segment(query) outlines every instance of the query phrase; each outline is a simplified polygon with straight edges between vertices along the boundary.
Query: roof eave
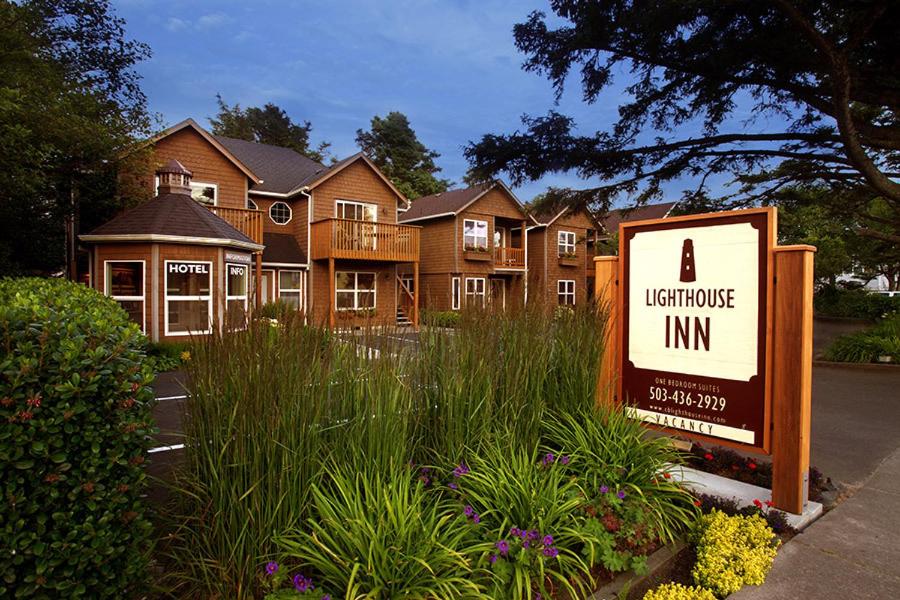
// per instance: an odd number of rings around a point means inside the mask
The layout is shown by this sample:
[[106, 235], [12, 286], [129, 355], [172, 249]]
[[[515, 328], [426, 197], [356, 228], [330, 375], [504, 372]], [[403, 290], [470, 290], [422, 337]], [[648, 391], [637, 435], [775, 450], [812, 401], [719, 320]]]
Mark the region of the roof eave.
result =
[[84, 234], [77, 237], [82, 241], [92, 243], [115, 242], [141, 242], [187, 244], [237, 248], [253, 252], [262, 251], [265, 245], [222, 238], [214, 238], [190, 236], [180, 236], [160, 234]]

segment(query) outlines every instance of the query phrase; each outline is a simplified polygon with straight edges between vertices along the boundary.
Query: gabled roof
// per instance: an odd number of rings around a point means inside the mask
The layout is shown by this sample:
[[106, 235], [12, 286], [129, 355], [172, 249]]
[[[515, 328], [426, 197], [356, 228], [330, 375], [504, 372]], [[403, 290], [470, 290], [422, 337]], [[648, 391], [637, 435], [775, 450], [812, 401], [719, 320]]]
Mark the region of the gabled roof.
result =
[[220, 143], [262, 177], [263, 181], [253, 186], [249, 191], [287, 195], [302, 187], [304, 183], [319, 174], [329, 170], [324, 165], [289, 148], [221, 136], [213, 136]]
[[641, 220], [666, 218], [671, 211], [676, 206], [677, 202], [667, 202], [614, 210], [609, 212], [600, 219], [601, 224], [606, 231], [611, 234], [617, 232], [619, 223]]
[[263, 263], [271, 263], [304, 265], [308, 264], [307, 257], [300, 247], [295, 236], [290, 234], [265, 232], [263, 241], [265, 245], [262, 258]]
[[364, 153], [359, 152], [335, 163], [329, 167], [320, 172], [315, 173], [302, 182], [295, 190], [296, 192], [303, 188], [313, 189], [329, 179], [354, 163], [358, 161], [363, 161], [390, 189], [403, 203], [409, 205], [409, 201]]
[[263, 184], [263, 179], [258, 176], [255, 172], [229, 149], [225, 146], [214, 136], [209, 133], [201, 127], [193, 120], [193, 119], [188, 118], [172, 126], [142, 142], [141, 146], [152, 144], [181, 130], [187, 128], [191, 128], [220, 152], [252, 181], [256, 184]]
[[399, 217], [399, 222], [407, 222], [418, 221], [448, 216], [455, 216], [462, 212], [495, 187], [499, 187], [507, 193], [521, 208], [521, 204], [511, 190], [500, 181], [495, 181], [479, 184], [466, 188], [448, 191], [421, 197], [413, 201], [411, 207]]
[[[550, 209], [539, 213], [535, 213], [531, 215], [538, 227], [548, 227], [554, 223], [559, 219], [568, 213], [574, 212], [572, 208], [568, 206], [561, 209]], [[593, 223], [597, 223], [593, 214], [586, 208], [580, 209], [587, 215], [589, 220]]]
[[103, 242], [132, 241], [190, 243], [202, 245], [227, 246], [253, 251], [262, 250], [261, 246], [196, 201], [189, 194], [165, 193], [124, 212], [85, 235], [79, 236], [84, 242]]

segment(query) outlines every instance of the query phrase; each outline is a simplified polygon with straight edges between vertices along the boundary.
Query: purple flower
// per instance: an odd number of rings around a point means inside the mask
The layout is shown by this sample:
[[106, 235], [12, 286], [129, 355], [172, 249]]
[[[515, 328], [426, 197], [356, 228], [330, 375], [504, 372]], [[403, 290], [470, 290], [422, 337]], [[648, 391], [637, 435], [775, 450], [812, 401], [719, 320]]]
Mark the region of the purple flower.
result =
[[625, 491], [623, 490], [619, 490], [617, 493], [617, 497], [620, 499], [624, 499], [626, 495]]
[[324, 594], [321, 599], [322, 600], [331, 600], [331, 596], [328, 594]]
[[489, 558], [489, 562], [492, 564], [493, 564], [497, 561], [498, 557], [496, 554], [492, 554]]
[[536, 540], [541, 537], [537, 530], [529, 530], [528, 535], [529, 539]]
[[546, 547], [543, 551], [544, 555], [550, 558], [554, 558], [559, 555], [557, 554], [559, 553], [558, 549], [557, 549], [553, 547]]
[[547, 453], [543, 459], [543, 463], [546, 465], [553, 463], [555, 459], [554, 455], [551, 453]]
[[560, 463], [564, 465], [568, 465], [570, 461], [570, 457], [565, 455], [560, 458]]
[[450, 489], [457, 490], [458, 488], [457, 484], [451, 482], [448, 486]]
[[454, 469], [453, 473], [454, 477], [459, 478], [469, 473], [469, 469], [465, 463], [462, 462]]
[[495, 544], [501, 555], [506, 556], [509, 551], [509, 545], [508, 541], [504, 539], [499, 541]]
[[605, 494], [609, 492], [609, 487], [605, 485], [602, 485], [600, 488], [600, 492], [601, 494]]
[[519, 530], [518, 534], [523, 540], [527, 539], [528, 534], [527, 530]]
[[530, 542], [527, 540], [522, 543], [522, 547], [526, 549], [530, 547]]
[[480, 522], [480, 517], [477, 513], [473, 515], [472, 519], [475, 524], [481, 523]]
[[274, 561], [271, 561], [266, 564], [265, 570], [268, 575], [272, 575], [278, 571], [279, 567], [278, 563]]
[[510, 530], [509, 535], [513, 537], [517, 537], [521, 534], [521, 530], [520, 529], [516, 527], [512, 527]]
[[470, 505], [466, 505], [464, 508], [464, 513], [466, 517], [472, 517], [474, 513], [474, 508]]
[[551, 546], [553, 543], [553, 538], [551, 535], [547, 535], [545, 536], [544, 536], [542, 541], [543, 545], [547, 546]]
[[306, 577], [299, 573], [294, 576], [293, 581], [294, 587], [298, 592], [303, 593], [314, 589], [311, 579]]

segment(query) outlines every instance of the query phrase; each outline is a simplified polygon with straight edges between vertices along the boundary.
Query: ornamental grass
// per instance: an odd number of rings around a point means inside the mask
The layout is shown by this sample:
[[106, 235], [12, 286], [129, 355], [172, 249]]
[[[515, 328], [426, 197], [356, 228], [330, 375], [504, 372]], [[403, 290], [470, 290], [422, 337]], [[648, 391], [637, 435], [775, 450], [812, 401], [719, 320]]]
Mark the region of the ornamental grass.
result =
[[[622, 523], [662, 542], [687, 529], [694, 515], [690, 498], [680, 505], [680, 491], [654, 478], [651, 467], [678, 458], [667, 448], [595, 411], [594, 399], [604, 314], [589, 308], [553, 313], [535, 308], [503, 313], [463, 311], [456, 329], [424, 327], [416, 342], [404, 341], [401, 331], [374, 330], [332, 333], [290, 318], [252, 323], [246, 331], [214, 335], [194, 345], [188, 369], [192, 386], [184, 417], [186, 459], [175, 486], [174, 533], [168, 543], [168, 580], [174, 596], [257, 598], [268, 592], [271, 598], [448, 598], [456, 595], [472, 598], [582, 597], [598, 567], [621, 571], [642, 548], [626, 527], [612, 535], [590, 508], [604, 501], [598, 484], [616, 486], [608, 497], [629, 509], [610, 508]], [[590, 435], [610, 448], [596, 455], [585, 451], [591, 441], [570, 439], [560, 433], [570, 417], [591, 425]], [[635, 506], [649, 517], [642, 523], [626, 522]]]

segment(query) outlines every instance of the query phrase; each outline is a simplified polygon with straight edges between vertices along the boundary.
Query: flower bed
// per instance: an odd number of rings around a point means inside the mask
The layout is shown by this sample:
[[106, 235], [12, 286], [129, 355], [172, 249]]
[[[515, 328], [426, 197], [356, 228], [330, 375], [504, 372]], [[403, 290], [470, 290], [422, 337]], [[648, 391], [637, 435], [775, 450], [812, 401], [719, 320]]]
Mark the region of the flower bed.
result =
[[603, 317], [581, 307], [566, 318], [555, 319], [538, 310], [511, 314], [464, 314], [455, 331], [423, 330], [416, 349], [382, 340], [380, 358], [374, 359], [316, 328], [288, 322], [277, 329], [254, 323], [245, 332], [216, 336], [194, 346], [187, 368], [193, 385], [185, 419], [186, 459], [173, 516], [177, 532], [165, 545], [169, 582], [179, 596], [252, 598], [268, 592], [273, 598], [407, 595], [411, 597], [583, 597], [609, 574], [644, 568], [646, 554], [689, 530], [699, 513], [691, 496], [661, 472], [681, 459], [669, 443], [646, 435], [641, 425], [618, 412], [595, 410], [596, 367], [602, 350], [596, 333]]
[[[734, 451], [722, 448], [708, 448], [702, 445], [694, 443], [687, 457], [687, 465], [702, 471], [733, 479], [768, 489], [772, 488], [772, 466], [769, 462], [743, 456]], [[830, 479], [825, 477], [817, 468], [811, 467], [809, 471], [809, 499], [816, 502], [823, 502], [823, 493], [834, 489]]]

